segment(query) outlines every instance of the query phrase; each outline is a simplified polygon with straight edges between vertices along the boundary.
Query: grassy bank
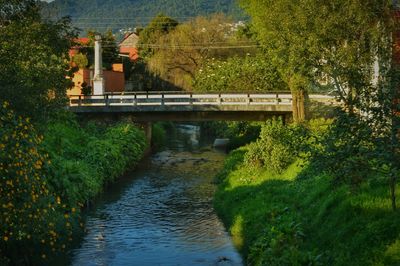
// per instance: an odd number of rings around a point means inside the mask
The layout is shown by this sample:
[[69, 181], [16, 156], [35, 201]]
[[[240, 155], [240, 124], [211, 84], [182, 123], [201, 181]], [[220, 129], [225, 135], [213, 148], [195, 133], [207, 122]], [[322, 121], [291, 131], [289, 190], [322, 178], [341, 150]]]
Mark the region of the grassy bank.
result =
[[79, 124], [73, 115], [67, 112], [62, 112], [56, 115], [51, 119], [39, 125], [33, 125], [29, 119], [18, 116], [8, 108], [8, 103], [3, 103], [0, 107], [0, 205], [1, 210], [0, 215], [0, 265], [47, 265], [49, 257], [54, 257], [59, 252], [65, 252], [76, 231], [80, 231], [81, 208], [102, 191], [106, 185], [112, 182], [130, 168], [134, 167], [142, 157], [146, 146], [144, 132], [130, 123], [122, 123], [109, 126], [90, 124], [83, 126]]
[[48, 123], [44, 132], [44, 139], [43, 144], [44, 150], [48, 152], [49, 156], [52, 160], [52, 164], [48, 166], [49, 174], [49, 183], [52, 189], [60, 194], [61, 198], [70, 205], [82, 205], [89, 200], [102, 191], [105, 185], [111, 183], [129, 169], [134, 167], [142, 157], [146, 147], [146, 143], [144, 133], [140, 129], [129, 123], [120, 123], [109, 126], [92, 123], [83, 126], [78, 124], [77, 120], [68, 113], [63, 113]]
[[282, 171], [273, 171], [268, 167], [247, 164], [250, 145], [234, 151], [227, 158], [224, 169], [218, 176], [220, 183], [215, 199], [215, 208], [232, 235], [235, 244], [243, 255], [248, 265], [400, 265], [400, 213], [391, 209], [388, 184], [387, 180], [377, 177], [369, 179], [358, 186], [335, 183], [332, 177], [315, 168], [312, 164], [296, 159], [285, 167]]

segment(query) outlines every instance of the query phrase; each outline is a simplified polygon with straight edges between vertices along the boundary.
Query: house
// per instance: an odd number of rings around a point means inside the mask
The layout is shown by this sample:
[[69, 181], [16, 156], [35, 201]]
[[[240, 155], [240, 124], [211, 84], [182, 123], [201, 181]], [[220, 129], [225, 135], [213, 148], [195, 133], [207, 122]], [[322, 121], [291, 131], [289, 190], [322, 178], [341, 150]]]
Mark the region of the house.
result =
[[[112, 69], [105, 70], [105, 69], [102, 70], [102, 74], [104, 81], [104, 93], [112, 93], [121, 92], [125, 91], [125, 77], [123, 65], [122, 63], [112, 63]], [[67, 95], [82, 95], [82, 88], [85, 86], [93, 87], [94, 69], [90, 65], [88, 68], [81, 68], [76, 71], [73, 78], [72, 77], [73, 87], [67, 91]], [[70, 67], [76, 67], [76, 64], [72, 60], [75, 55], [79, 53], [82, 47], [90, 45], [90, 38], [79, 38], [74, 41], [78, 44], [70, 49], [69, 54], [71, 59]]]
[[126, 33], [123, 39], [119, 45], [119, 51], [121, 55], [125, 55], [128, 56], [131, 61], [135, 61], [139, 58], [138, 53], [137, 44], [139, 40], [139, 35], [135, 32]]

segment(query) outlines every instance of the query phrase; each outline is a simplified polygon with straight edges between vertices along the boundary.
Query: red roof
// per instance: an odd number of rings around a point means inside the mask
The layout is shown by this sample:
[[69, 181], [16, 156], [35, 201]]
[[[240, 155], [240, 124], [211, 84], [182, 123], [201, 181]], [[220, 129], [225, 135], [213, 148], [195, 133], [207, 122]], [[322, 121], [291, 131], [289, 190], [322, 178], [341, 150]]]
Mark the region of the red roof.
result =
[[91, 40], [87, 37], [84, 37], [80, 38], [74, 39], [74, 43], [75, 42], [79, 44], [83, 44], [84, 45], [89, 43], [90, 41]]

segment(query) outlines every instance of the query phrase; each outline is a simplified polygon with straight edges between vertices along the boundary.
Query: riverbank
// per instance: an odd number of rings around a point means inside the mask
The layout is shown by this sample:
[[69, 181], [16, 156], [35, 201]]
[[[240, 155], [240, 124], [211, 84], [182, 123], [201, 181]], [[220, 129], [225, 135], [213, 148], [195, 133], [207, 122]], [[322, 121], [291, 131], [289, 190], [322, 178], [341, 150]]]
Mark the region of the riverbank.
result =
[[279, 174], [266, 167], [246, 164], [246, 154], [252, 146], [247, 146], [234, 151], [226, 158], [224, 169], [218, 176], [219, 186], [214, 199], [215, 209], [234, 239], [234, 243], [243, 256], [246, 264], [251, 265], [400, 265], [400, 212], [391, 210], [391, 205], [388, 182], [383, 178], [371, 179], [356, 187], [349, 185], [335, 183], [332, 177], [317, 170], [307, 162], [297, 159], [286, 167]]
[[70, 113], [64, 113], [61, 117], [57, 117], [48, 123], [44, 132], [44, 138], [43, 147], [48, 153], [53, 162], [49, 168], [50, 172], [49, 183], [54, 191], [62, 191], [60, 197], [71, 206], [77, 205], [81, 206], [87, 203], [94, 197], [101, 192], [106, 185], [112, 182], [128, 170], [134, 167], [142, 158], [147, 145], [143, 131], [131, 123], [127, 123], [123, 122], [110, 125], [95, 124], [90, 122], [84, 125], [79, 125], [77, 120]]
[[0, 265], [47, 265], [57, 254], [64, 253], [82, 227], [81, 210], [109, 184], [139, 162], [147, 145], [144, 134], [140, 129], [129, 123], [121, 123], [105, 126], [94, 124], [79, 125], [77, 120], [71, 113], [62, 111], [52, 116], [52, 118], [39, 124], [32, 124], [29, 118], [17, 117], [6, 102], [0, 106], [0, 174], [2, 178], [0, 184], [1, 222]]

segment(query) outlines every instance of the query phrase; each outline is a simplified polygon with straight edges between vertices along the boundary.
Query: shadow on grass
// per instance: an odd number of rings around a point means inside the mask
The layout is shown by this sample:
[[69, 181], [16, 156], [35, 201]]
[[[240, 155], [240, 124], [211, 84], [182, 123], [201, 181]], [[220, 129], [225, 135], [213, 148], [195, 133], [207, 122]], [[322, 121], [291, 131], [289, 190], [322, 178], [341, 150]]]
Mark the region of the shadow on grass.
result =
[[[218, 178], [222, 181], [216, 194], [214, 202], [215, 208], [232, 236], [234, 242], [248, 264], [289, 265], [296, 263], [300, 265], [308, 264], [315, 265], [400, 265], [400, 213], [391, 211], [388, 200], [389, 195], [386, 187], [365, 186], [356, 192], [343, 185], [334, 187], [329, 177], [321, 174], [314, 173], [308, 169], [303, 169], [300, 179], [288, 180], [267, 180], [257, 185], [232, 181], [233, 178], [239, 179], [247, 176], [240, 176], [234, 165], [240, 163], [240, 154], [236, 154], [233, 159], [228, 157], [228, 166]], [[278, 257], [273, 259], [258, 258], [272, 254]]]

